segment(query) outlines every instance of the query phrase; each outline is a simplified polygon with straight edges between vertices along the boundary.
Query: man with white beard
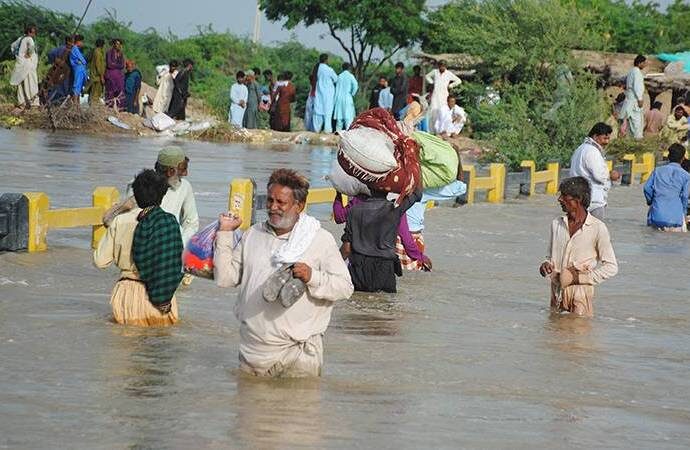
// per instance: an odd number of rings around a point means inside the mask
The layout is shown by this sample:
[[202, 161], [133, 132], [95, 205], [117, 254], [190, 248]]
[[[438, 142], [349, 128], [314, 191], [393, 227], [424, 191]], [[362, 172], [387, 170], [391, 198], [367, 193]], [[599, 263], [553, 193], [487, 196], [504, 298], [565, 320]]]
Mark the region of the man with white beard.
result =
[[270, 177], [267, 187], [268, 220], [254, 225], [245, 232], [239, 244], [234, 245], [234, 232], [242, 223], [241, 219], [229, 213], [219, 216], [220, 226], [216, 236], [214, 256], [214, 277], [219, 287], [239, 287], [238, 299], [234, 307], [234, 313], [240, 323], [240, 339], [239, 358], [241, 371], [257, 376], [278, 377], [320, 376], [323, 362], [323, 336], [328, 326], [335, 301], [349, 298], [353, 291], [350, 275], [332, 235], [320, 227], [320, 221], [304, 213], [309, 184], [306, 178], [289, 169], [277, 169]]

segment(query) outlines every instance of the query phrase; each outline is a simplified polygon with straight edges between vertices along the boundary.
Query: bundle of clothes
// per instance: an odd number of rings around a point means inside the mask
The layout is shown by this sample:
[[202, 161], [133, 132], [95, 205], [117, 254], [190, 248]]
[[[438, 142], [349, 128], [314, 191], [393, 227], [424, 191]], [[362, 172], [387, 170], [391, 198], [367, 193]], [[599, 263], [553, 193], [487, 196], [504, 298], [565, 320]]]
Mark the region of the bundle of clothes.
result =
[[[421, 270], [431, 270], [431, 263], [410, 234], [405, 212], [422, 200], [423, 190], [440, 188], [456, 180], [458, 174], [459, 158], [455, 149], [445, 141], [427, 133], [414, 130], [402, 122], [397, 122], [389, 112], [382, 108], [373, 108], [359, 115], [348, 130], [339, 132], [340, 140], [338, 155], [328, 178], [338, 193], [334, 203], [334, 216], [337, 223], [345, 223], [341, 252], [348, 260], [351, 277], [356, 290], [371, 292], [396, 292], [396, 276], [402, 276], [401, 253], [396, 251], [396, 241], [407, 244], [404, 256], [413, 257], [412, 261], [403, 259], [402, 263], [413, 264]], [[346, 205], [342, 196], [350, 197]]]

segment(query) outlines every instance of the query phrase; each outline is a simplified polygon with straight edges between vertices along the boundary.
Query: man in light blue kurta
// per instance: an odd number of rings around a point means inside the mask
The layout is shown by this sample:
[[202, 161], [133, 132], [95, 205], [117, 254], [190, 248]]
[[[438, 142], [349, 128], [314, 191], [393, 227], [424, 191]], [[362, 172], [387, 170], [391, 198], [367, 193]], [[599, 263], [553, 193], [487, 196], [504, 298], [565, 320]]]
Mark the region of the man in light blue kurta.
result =
[[630, 133], [635, 139], [640, 139], [643, 137], [644, 123], [643, 106], [644, 84], [644, 76], [642, 72], [647, 63], [646, 58], [639, 54], [634, 61], [634, 67], [629, 71], [626, 80], [625, 100], [622, 109], [622, 118], [627, 119]]
[[335, 87], [338, 78], [336, 73], [328, 64], [328, 54], [322, 54], [319, 58], [319, 67], [317, 72], [316, 91], [313, 109], [313, 123], [314, 131], [319, 132], [322, 130], [327, 133], [332, 133], [332, 119], [334, 107]]
[[336, 121], [336, 130], [338, 131], [349, 128], [355, 117], [355, 113], [354, 96], [358, 89], [358, 84], [354, 76], [350, 71], [351, 67], [350, 63], [344, 63], [342, 72], [338, 77], [335, 90], [335, 102], [334, 117]]

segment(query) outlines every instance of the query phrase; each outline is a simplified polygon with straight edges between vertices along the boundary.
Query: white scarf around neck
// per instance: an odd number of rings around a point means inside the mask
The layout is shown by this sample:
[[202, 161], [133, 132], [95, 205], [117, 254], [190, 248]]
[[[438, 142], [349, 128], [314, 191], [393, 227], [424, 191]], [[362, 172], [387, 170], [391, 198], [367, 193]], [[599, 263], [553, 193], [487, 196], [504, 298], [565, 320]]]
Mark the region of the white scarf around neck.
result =
[[300, 258], [311, 244], [316, 234], [321, 227], [320, 221], [305, 213], [301, 213], [287, 241], [278, 247], [273, 253], [271, 258], [273, 265], [291, 264], [298, 262]]

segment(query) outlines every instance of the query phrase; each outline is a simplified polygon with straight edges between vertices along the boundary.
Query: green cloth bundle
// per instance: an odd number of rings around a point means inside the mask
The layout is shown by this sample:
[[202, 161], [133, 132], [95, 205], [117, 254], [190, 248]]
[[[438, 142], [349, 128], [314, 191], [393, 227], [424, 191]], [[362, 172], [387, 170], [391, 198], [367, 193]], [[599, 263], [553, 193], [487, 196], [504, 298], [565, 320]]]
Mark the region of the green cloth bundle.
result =
[[425, 132], [419, 131], [415, 131], [412, 135], [413, 139], [420, 145], [420, 163], [423, 187], [426, 188], [435, 188], [444, 186], [454, 181], [457, 177], [458, 162], [458, 157], [457, 153], [452, 146], [441, 138]]

